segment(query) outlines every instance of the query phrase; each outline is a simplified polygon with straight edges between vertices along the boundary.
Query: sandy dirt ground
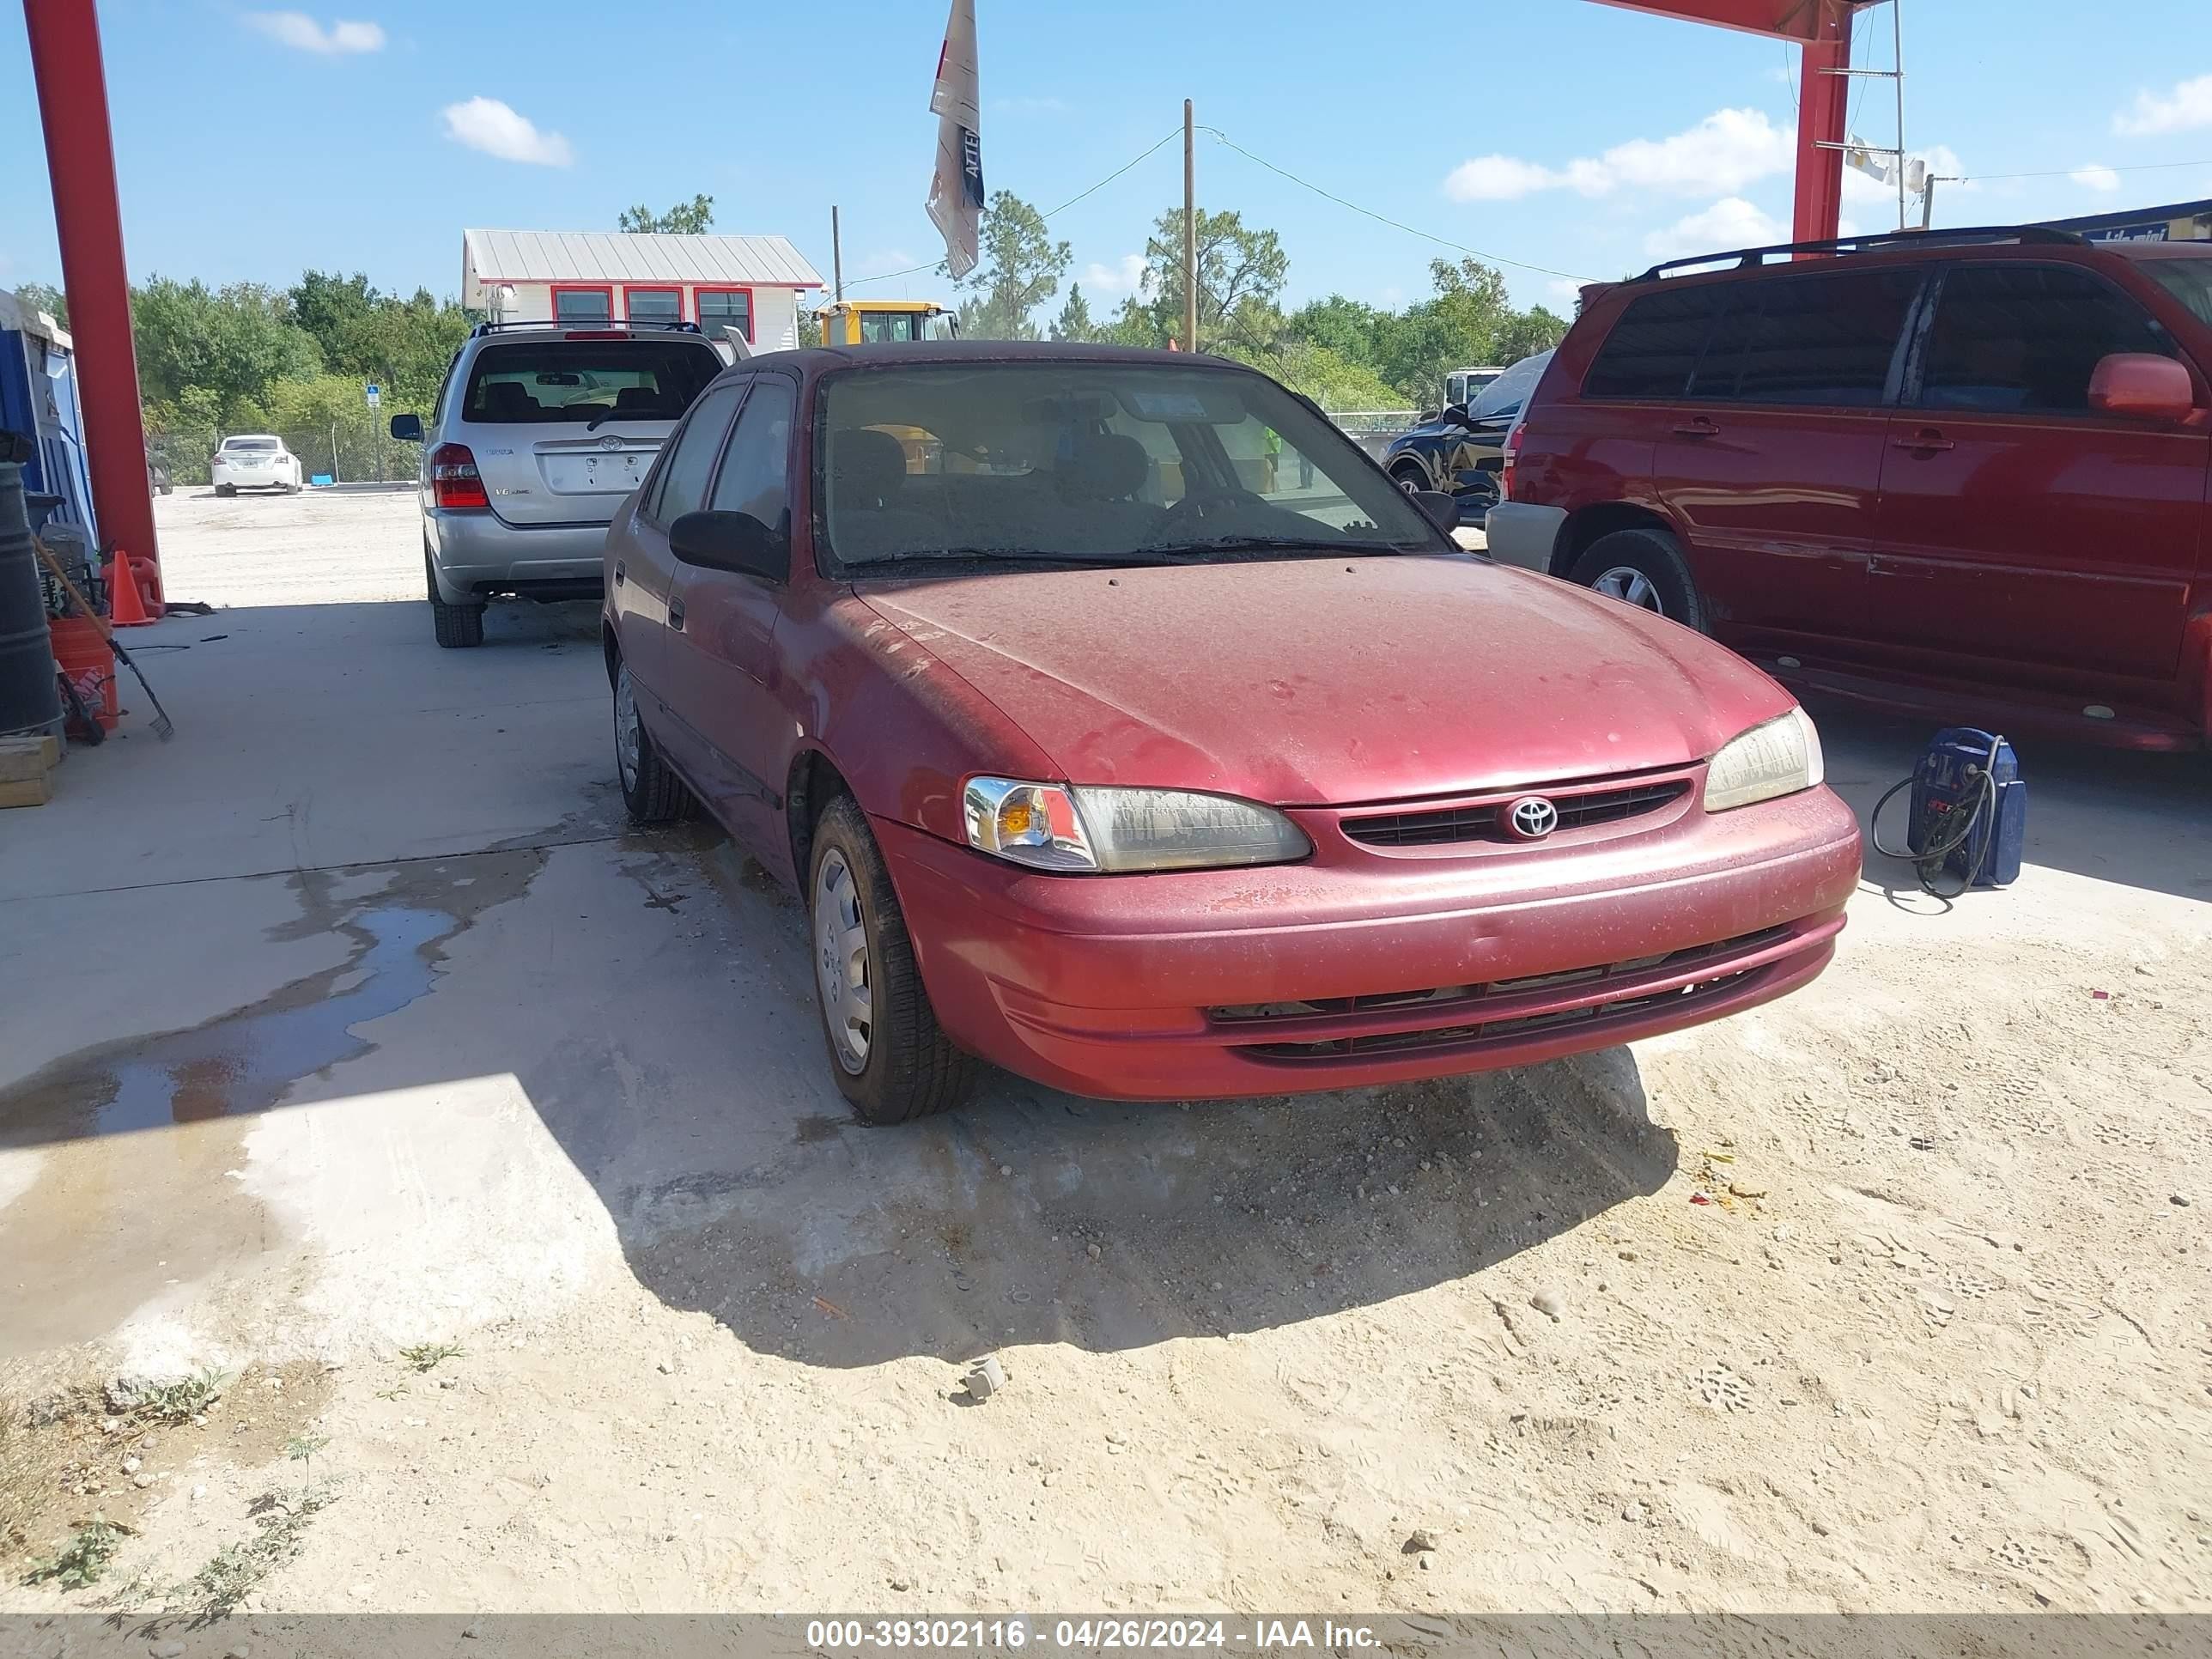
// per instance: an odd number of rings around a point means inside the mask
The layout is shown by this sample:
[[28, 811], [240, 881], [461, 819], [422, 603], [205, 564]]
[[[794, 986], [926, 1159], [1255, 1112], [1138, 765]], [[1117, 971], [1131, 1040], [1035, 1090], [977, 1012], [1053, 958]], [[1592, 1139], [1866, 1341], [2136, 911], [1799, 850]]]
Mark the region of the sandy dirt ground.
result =
[[[0, 1072], [0, 1607], [474, 1612], [672, 1609], [2212, 1610], [2212, 777], [2203, 762], [2033, 750], [2031, 866], [2015, 888], [1939, 905], [1873, 854], [1835, 967], [1805, 993], [1720, 1024], [1565, 1063], [1440, 1085], [1218, 1105], [1111, 1107], [999, 1079], [965, 1111], [897, 1132], [856, 1127], [825, 1076], [798, 909], [712, 834], [627, 830], [605, 753], [605, 690], [588, 609], [499, 613], [480, 653], [433, 647], [409, 497], [163, 501], [170, 591], [231, 608], [141, 631], [180, 734], [71, 757], [56, 802], [0, 826], [0, 981], [20, 988]], [[1823, 709], [1832, 778], [1863, 813], [1923, 734]], [[129, 1525], [94, 1586], [25, 1577], [95, 1513]], [[995, 1352], [1009, 1382], [981, 1406], [957, 1386], [967, 1361]]]

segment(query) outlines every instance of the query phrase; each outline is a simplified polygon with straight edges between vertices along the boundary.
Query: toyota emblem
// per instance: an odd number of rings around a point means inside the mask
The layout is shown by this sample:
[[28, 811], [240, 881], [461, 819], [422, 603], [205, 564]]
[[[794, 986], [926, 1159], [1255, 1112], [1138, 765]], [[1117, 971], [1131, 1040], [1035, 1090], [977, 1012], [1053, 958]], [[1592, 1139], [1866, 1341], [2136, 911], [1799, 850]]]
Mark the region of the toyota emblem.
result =
[[623, 441], [618, 435], [609, 434], [600, 438], [599, 446], [603, 450], [609, 451], [617, 450], [621, 447]]
[[1540, 796], [1527, 796], [1512, 802], [1506, 813], [1506, 822], [1512, 836], [1524, 841], [1536, 841], [1546, 837], [1558, 827], [1559, 811], [1552, 800]]

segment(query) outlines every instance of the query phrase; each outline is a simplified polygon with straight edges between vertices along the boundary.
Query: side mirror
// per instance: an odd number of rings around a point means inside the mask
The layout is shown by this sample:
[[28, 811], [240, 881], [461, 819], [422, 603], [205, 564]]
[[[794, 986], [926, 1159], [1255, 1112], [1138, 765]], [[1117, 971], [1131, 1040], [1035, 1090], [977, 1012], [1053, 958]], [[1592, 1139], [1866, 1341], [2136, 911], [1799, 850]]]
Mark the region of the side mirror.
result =
[[1442, 412], [1442, 419], [1463, 427], [1471, 423], [1468, 407], [1463, 404], [1453, 404], [1446, 406]]
[[2117, 353], [2106, 356], [2096, 364], [2088, 389], [2088, 406], [2096, 412], [2175, 422], [2188, 416], [2195, 406], [2195, 390], [2189, 370], [2177, 360], [2148, 353]]
[[1440, 491], [1418, 490], [1411, 493], [1411, 501], [1442, 531], [1449, 535], [1460, 524], [1460, 503], [1454, 495]]
[[421, 441], [422, 437], [422, 425], [420, 415], [410, 413], [395, 414], [390, 418], [389, 429], [391, 436], [397, 441]]
[[789, 576], [789, 552], [787, 539], [748, 513], [726, 511], [696, 511], [680, 515], [669, 528], [670, 549], [678, 560], [696, 567], [727, 571], [781, 583]]

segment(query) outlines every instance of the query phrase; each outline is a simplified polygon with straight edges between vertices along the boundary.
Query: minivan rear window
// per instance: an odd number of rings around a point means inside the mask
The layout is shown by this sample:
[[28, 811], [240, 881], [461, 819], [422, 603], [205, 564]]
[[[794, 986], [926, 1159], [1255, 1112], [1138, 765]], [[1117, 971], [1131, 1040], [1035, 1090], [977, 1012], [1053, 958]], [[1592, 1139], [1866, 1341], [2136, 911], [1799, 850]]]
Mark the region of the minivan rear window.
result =
[[1706, 283], [1692, 287], [1663, 288], [1633, 300], [1620, 313], [1585, 378], [1582, 393], [1591, 398], [1679, 398], [1702, 353], [1715, 316], [1729, 290], [1726, 285]]
[[495, 423], [563, 423], [587, 421], [605, 414], [643, 421], [672, 421], [680, 418], [698, 394], [724, 367], [718, 353], [702, 341], [549, 341], [486, 346], [472, 364], [461, 413], [466, 422]]
[[1699, 400], [1850, 407], [1880, 405], [1905, 315], [1920, 284], [1917, 269], [1894, 269], [1776, 277], [1731, 283], [1732, 301], [1715, 330], [1691, 380], [1688, 396]]

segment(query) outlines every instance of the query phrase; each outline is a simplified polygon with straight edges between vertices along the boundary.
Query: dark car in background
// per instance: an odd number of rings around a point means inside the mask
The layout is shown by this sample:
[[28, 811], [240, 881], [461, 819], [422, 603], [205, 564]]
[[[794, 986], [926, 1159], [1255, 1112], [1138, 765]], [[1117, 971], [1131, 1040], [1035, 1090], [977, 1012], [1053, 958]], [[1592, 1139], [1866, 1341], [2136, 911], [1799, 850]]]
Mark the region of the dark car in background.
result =
[[1407, 489], [1437, 491], [1452, 495], [1459, 502], [1462, 524], [1480, 526], [1499, 496], [1498, 478], [1504, 441], [1551, 358], [1549, 350], [1524, 358], [1499, 372], [1479, 391], [1471, 404], [1453, 404], [1393, 439], [1381, 458], [1385, 469]]
[[1881, 236], [1730, 252], [1662, 265], [1594, 295], [1558, 350], [1509, 447], [1505, 494], [1486, 525], [1492, 557], [1564, 577], [1715, 635], [1792, 684], [1954, 723], [2152, 750], [2202, 746], [2212, 722], [2212, 246], [2094, 241], [2052, 227], [2009, 227]]
[[1461, 551], [1443, 532], [1450, 502], [1408, 497], [1316, 408], [1250, 368], [1191, 354], [972, 341], [768, 353], [732, 368], [703, 393], [608, 530], [605, 644], [619, 781], [634, 818], [659, 822], [701, 804], [802, 901], [830, 1074], [863, 1118], [896, 1122], [957, 1102], [981, 1059], [1078, 1094], [1143, 1100], [1267, 1094], [1429, 1078], [1538, 1061], [1718, 1018], [1805, 984], [1829, 962], [1861, 865], [1853, 814], [1823, 783], [1818, 733], [1786, 692], [1730, 653], [1667, 622]]

